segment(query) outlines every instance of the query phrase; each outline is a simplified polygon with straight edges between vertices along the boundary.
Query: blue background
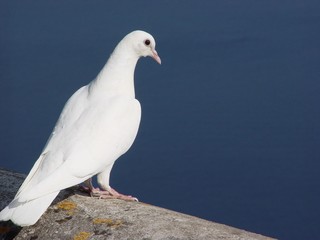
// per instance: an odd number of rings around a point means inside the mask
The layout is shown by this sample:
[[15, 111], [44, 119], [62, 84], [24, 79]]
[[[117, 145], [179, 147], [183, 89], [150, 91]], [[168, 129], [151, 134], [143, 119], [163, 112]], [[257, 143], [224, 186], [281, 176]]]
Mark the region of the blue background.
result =
[[117, 162], [112, 172], [111, 185], [121, 192], [134, 195], [142, 201], [236, 227], [282, 239], [316, 239], [320, 234], [320, 72], [320, 2], [315, 0], [294, 1], [257, 0], [189, 1], [86, 1], [82, 0], [54, 1], [1, 1], [0, 6], [0, 147], [0, 167], [24, 173], [28, 173], [41, 151], [65, 103], [72, 93], [95, 78], [115, 46], [126, 34], [135, 29], [140, 29], [150, 32], [156, 38], [158, 51], [164, 63], [160, 66], [150, 59], [140, 59], [135, 73], [136, 95], [142, 105], [143, 113], [140, 130], [132, 149]]

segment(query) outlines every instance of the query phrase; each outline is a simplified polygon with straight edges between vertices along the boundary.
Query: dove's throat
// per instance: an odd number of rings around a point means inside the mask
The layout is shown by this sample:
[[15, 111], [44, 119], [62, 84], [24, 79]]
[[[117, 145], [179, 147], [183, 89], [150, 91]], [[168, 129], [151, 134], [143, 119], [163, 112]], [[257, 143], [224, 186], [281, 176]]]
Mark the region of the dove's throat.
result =
[[101, 91], [109, 96], [114, 95], [125, 95], [131, 98], [135, 98], [134, 79], [134, 73], [137, 62], [139, 58], [133, 53], [123, 53], [116, 51], [110, 56], [108, 61], [98, 75], [94, 81], [90, 84], [93, 92], [97, 91]]

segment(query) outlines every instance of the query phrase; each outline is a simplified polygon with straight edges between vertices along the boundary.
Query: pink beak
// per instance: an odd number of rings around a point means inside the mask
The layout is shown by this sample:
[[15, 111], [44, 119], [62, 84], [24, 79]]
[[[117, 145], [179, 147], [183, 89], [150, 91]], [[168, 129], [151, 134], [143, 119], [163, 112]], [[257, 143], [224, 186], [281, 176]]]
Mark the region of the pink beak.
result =
[[153, 56], [152, 54], [152, 58], [160, 64], [161, 64], [161, 60], [156, 50], [152, 50]]

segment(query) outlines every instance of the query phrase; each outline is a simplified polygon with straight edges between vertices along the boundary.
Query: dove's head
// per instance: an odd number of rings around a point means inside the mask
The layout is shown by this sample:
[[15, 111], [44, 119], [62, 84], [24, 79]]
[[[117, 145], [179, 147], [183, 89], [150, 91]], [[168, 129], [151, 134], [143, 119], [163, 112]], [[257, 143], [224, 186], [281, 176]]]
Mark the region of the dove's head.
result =
[[161, 60], [156, 50], [155, 49], [156, 44], [154, 39], [152, 35], [146, 32], [140, 30], [136, 30], [128, 34], [125, 38], [130, 41], [135, 52], [139, 57], [143, 56], [144, 57], [149, 56], [151, 57], [160, 64], [161, 64]]

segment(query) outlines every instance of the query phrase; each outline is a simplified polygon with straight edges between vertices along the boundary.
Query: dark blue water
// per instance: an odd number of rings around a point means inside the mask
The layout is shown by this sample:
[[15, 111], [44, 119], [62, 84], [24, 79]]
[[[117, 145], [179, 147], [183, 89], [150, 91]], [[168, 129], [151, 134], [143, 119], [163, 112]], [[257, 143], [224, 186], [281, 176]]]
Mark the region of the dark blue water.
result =
[[277, 1], [273, 0], [213, 1], [124, 1], [120, 3], [105, 1], [8, 1], [0, 0], [0, 134], [0, 167], [28, 173], [41, 151], [55, 123], [64, 104], [73, 92], [93, 79], [104, 64], [117, 42], [130, 31], [140, 29], [148, 31], [154, 35], [157, 41], [157, 49], [164, 63], [160, 66], [150, 59], [141, 59], [136, 70], [136, 94], [142, 105], [143, 111], [142, 121], [138, 136], [131, 150], [117, 162], [112, 172], [111, 183], [119, 191], [136, 196], [142, 201], [281, 239], [317, 239], [320, 232], [320, 1]]

